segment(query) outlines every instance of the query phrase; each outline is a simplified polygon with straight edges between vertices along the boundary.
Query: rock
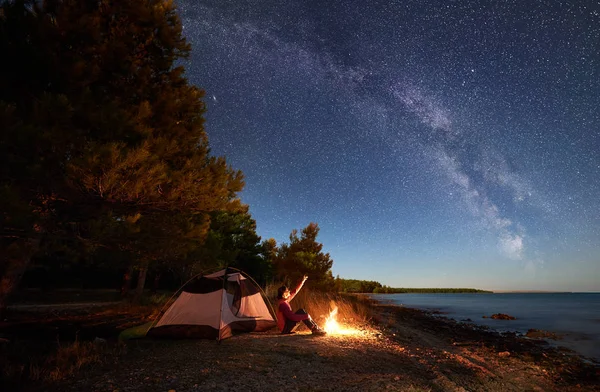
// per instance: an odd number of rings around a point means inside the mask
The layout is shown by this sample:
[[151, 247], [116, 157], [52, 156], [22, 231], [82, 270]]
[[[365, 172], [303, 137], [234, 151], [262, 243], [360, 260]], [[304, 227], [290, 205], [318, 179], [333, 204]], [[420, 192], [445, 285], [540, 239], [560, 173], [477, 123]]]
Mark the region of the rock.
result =
[[533, 329], [529, 329], [525, 335], [526, 337], [535, 339], [538, 338], [545, 338], [549, 339], [558, 340], [562, 338], [562, 336], [558, 335], [555, 333], [550, 332], [541, 330]]
[[497, 314], [493, 314], [491, 317], [492, 319], [507, 320], [516, 320], [516, 317], [511, 316], [506, 314], [498, 313]]
[[502, 352], [499, 352], [498, 355], [500, 357], [509, 357], [511, 355], [510, 352], [506, 351]]
[[465, 342], [453, 342], [452, 345], [455, 346], [466, 346], [477, 345], [481, 344], [479, 342], [471, 341], [467, 341]]

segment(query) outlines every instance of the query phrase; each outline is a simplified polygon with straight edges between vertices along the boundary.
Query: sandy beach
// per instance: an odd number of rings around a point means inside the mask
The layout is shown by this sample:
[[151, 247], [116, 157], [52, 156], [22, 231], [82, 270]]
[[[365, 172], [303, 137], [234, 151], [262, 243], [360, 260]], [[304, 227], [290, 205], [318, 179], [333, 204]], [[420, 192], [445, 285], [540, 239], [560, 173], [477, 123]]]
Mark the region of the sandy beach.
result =
[[154, 340], [144, 339], [127, 342], [116, 355], [91, 368], [84, 369], [71, 378], [53, 386], [50, 391], [235, 391], [240, 390], [263, 391], [573, 391], [600, 391], [600, 368], [597, 363], [586, 361], [571, 352], [554, 348], [543, 341], [528, 339], [510, 334], [501, 334], [428, 314], [418, 310], [374, 303], [374, 323], [355, 325], [353, 334], [316, 337], [305, 331], [292, 335], [281, 335], [274, 331], [239, 335], [221, 342], [202, 340]]

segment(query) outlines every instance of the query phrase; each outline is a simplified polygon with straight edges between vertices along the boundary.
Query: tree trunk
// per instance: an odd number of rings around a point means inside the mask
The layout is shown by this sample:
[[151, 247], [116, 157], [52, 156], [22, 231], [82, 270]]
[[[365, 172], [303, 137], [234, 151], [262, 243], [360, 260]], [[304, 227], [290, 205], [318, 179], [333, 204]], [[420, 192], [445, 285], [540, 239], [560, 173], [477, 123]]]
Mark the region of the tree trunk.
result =
[[123, 277], [123, 281], [121, 289], [121, 297], [125, 298], [128, 295], [131, 288], [131, 283], [133, 272], [133, 265], [132, 266], [131, 264], [125, 272]]
[[141, 299], [143, 292], [145, 284], [148, 267], [145, 265], [140, 267], [139, 272], [137, 284], [135, 294], [135, 301], [139, 301]]
[[162, 274], [159, 272], [158, 271], [154, 277], [152, 288], [152, 291], [151, 291], [153, 294], [157, 292], [160, 280]]
[[14, 242], [1, 252], [2, 262], [4, 266], [0, 280], [0, 317], [3, 315], [8, 304], [8, 300], [10, 296], [18, 286], [31, 261], [31, 258], [38, 249], [40, 241], [37, 239], [19, 240]]

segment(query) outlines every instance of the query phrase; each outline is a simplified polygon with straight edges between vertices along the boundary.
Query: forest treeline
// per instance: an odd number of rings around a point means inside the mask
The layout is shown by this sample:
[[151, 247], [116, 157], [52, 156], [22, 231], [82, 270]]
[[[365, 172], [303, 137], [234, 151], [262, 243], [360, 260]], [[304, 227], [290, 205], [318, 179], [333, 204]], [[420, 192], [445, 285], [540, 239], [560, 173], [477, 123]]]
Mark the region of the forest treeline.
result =
[[354, 293], [372, 293], [387, 294], [410, 293], [493, 293], [490, 291], [469, 288], [394, 288], [383, 285], [376, 281], [371, 281], [351, 279], [344, 279], [337, 277], [335, 281], [337, 290], [341, 292]]
[[224, 157], [212, 156], [204, 123], [204, 92], [187, 81], [182, 62], [191, 53], [173, 2], [162, 0], [95, 1], [87, 0], [4, 0], [0, 8], [0, 48], [4, 61], [0, 61], [0, 312], [5, 308], [10, 295], [21, 284], [50, 288], [60, 286], [99, 287], [120, 285], [125, 296], [132, 290], [138, 297], [146, 286], [175, 288], [198, 272], [228, 266], [244, 270], [261, 283], [276, 281], [292, 283], [306, 273], [315, 288], [333, 288], [332, 260], [316, 240], [320, 228], [312, 222], [300, 231], [293, 229], [287, 243], [277, 244], [274, 239], [261, 239], [256, 232], [256, 222], [238, 196], [244, 187], [243, 173], [231, 167]]
[[471, 288], [395, 288], [384, 286], [373, 291], [373, 293], [388, 294], [411, 293], [494, 293], [491, 291], [489, 291]]

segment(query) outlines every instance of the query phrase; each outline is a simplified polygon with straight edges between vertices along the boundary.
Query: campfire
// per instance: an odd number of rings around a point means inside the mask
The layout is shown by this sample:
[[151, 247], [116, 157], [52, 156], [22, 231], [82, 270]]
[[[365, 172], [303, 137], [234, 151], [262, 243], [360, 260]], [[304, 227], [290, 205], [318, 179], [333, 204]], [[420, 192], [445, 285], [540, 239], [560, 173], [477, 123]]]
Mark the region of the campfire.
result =
[[338, 307], [334, 305], [329, 315], [326, 319], [324, 326], [324, 330], [326, 331], [328, 335], [353, 335], [362, 334], [362, 332], [356, 329], [352, 328], [347, 328], [339, 324], [337, 320]]

